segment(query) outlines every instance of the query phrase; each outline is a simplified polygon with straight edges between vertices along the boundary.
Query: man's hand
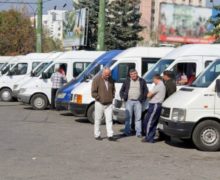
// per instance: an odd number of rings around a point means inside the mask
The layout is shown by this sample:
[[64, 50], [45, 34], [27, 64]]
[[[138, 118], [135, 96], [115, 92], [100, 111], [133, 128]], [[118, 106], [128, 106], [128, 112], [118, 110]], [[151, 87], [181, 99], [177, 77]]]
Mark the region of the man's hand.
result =
[[147, 94], [147, 98], [151, 98], [155, 95], [151, 92], [150, 92]]

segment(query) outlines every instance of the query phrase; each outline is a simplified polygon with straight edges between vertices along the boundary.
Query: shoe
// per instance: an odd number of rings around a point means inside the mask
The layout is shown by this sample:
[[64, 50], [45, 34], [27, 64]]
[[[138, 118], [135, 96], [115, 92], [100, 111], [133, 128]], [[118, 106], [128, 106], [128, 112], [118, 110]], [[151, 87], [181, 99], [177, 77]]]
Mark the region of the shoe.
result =
[[156, 143], [153, 141], [149, 141], [144, 138], [144, 139], [141, 140], [142, 143]]
[[95, 137], [95, 140], [102, 141], [102, 139], [99, 135], [99, 137]]
[[135, 137], [139, 138], [142, 138], [142, 135], [138, 135]]
[[111, 141], [117, 141], [117, 139], [113, 137], [108, 137], [108, 140]]

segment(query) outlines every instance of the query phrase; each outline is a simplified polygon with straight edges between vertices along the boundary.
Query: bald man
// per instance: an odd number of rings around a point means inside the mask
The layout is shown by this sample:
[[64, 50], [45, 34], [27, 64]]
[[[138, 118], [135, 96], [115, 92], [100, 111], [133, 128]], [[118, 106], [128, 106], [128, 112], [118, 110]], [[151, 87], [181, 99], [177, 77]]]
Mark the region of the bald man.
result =
[[96, 140], [102, 140], [101, 136], [100, 127], [101, 121], [104, 115], [105, 118], [108, 141], [113, 141], [117, 140], [113, 137], [113, 132], [112, 123], [113, 125], [112, 118], [112, 102], [114, 98], [115, 94], [115, 86], [113, 81], [111, 77], [111, 70], [108, 68], [104, 68], [102, 74], [95, 77], [92, 84], [92, 88], [91, 90], [92, 96], [95, 100], [95, 114], [94, 131], [94, 135]]

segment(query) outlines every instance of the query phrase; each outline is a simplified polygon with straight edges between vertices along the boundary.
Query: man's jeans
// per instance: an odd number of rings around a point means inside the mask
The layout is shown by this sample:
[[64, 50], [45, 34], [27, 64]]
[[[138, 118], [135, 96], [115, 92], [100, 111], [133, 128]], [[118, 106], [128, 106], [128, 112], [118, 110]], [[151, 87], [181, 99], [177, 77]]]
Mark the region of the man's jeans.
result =
[[101, 136], [100, 127], [101, 121], [104, 115], [105, 117], [105, 118], [107, 134], [108, 137], [112, 137], [113, 135], [113, 129], [112, 125], [113, 127], [112, 112], [112, 104], [108, 105], [102, 105], [100, 102], [96, 101], [95, 104], [95, 114], [94, 131], [94, 135], [96, 138], [100, 136]]
[[141, 135], [142, 127], [141, 128], [142, 124], [141, 118], [142, 114], [142, 103], [141, 105], [140, 101], [128, 100], [126, 103], [126, 114], [125, 129], [124, 133], [127, 135], [130, 135], [131, 133], [131, 127], [133, 114], [134, 114], [135, 120], [135, 126], [136, 134], [137, 136]]

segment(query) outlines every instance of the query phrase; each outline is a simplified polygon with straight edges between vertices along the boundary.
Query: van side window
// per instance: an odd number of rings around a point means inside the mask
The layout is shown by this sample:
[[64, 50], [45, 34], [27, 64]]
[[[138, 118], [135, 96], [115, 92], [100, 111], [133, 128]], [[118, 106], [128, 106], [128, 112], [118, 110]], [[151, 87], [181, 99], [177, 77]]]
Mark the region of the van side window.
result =
[[205, 68], [211, 63], [213, 62], [211, 60], [207, 60], [205, 63]]
[[142, 77], [152, 66], [153, 68], [153, 65], [160, 59], [158, 58], [142, 58], [142, 75], [141, 73]]
[[75, 62], [73, 65], [73, 77], [76, 77], [85, 70], [90, 63], [88, 62]]
[[47, 76], [47, 79], [50, 79], [52, 75], [55, 71], [56, 68], [62, 67], [63, 70], [66, 75], [67, 65], [67, 64], [62, 63], [58, 63], [54, 65], [46, 72]]
[[18, 63], [18, 64], [14, 66], [14, 68], [10, 71], [13, 72], [9, 75], [25, 75], [27, 73], [28, 65], [27, 63]]
[[136, 66], [135, 63], [121, 63], [117, 65], [112, 71], [112, 77], [114, 81], [119, 83], [122, 82], [123, 82], [128, 78], [129, 74], [129, 70], [131, 69], [135, 69]]
[[40, 63], [41, 62], [33, 62], [32, 65], [32, 70], [36, 68]]
[[175, 65], [173, 69], [176, 79], [178, 85], [191, 85], [194, 80], [195, 80], [196, 76], [196, 63], [191, 63], [192, 62], [188, 63], [179, 63]]

